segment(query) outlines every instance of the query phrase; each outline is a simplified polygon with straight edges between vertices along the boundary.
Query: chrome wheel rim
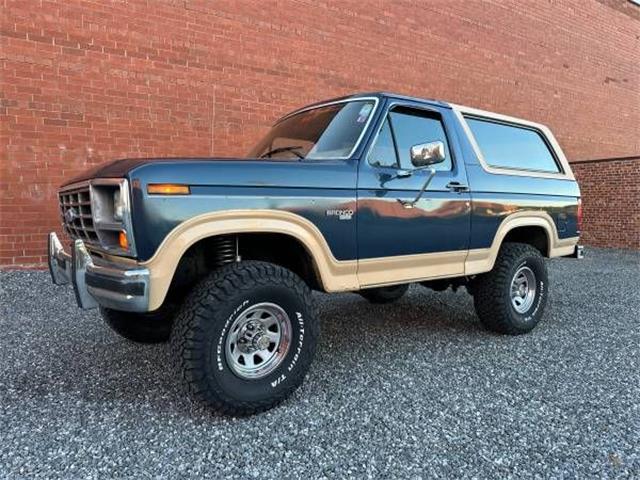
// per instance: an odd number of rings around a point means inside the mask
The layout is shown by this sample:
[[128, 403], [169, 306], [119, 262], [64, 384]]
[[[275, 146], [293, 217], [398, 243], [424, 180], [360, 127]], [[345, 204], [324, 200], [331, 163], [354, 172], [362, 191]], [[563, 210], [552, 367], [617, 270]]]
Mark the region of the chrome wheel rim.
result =
[[225, 351], [227, 363], [233, 372], [242, 379], [256, 379], [265, 377], [281, 364], [288, 352], [291, 342], [291, 321], [284, 309], [274, 303], [261, 303], [252, 306], [240, 313], [232, 323], [226, 340]]
[[534, 301], [536, 293], [536, 280], [534, 272], [528, 266], [522, 266], [515, 273], [511, 283], [510, 293], [512, 306], [520, 314], [527, 312], [531, 307]]

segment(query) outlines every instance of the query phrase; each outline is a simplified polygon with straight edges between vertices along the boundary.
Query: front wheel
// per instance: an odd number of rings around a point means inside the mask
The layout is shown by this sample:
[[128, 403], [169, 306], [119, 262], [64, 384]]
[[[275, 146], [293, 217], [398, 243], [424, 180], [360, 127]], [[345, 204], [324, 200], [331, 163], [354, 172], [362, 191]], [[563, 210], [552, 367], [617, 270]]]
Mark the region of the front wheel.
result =
[[472, 286], [475, 309], [483, 325], [490, 330], [500, 333], [515, 335], [529, 332], [538, 324], [542, 317], [547, 300], [549, 284], [547, 270], [542, 256], [538, 250], [527, 244], [515, 243], [504, 243], [501, 248], [495, 263], [493, 270], [476, 278]]
[[320, 326], [314, 316], [311, 291], [303, 281], [291, 271], [269, 263], [254, 261], [247, 261], [224, 266], [200, 282], [186, 300], [176, 322], [171, 341], [173, 353], [188, 390], [197, 398], [225, 413], [242, 415], [251, 414], [271, 408], [289, 396], [302, 383], [314, 356]]

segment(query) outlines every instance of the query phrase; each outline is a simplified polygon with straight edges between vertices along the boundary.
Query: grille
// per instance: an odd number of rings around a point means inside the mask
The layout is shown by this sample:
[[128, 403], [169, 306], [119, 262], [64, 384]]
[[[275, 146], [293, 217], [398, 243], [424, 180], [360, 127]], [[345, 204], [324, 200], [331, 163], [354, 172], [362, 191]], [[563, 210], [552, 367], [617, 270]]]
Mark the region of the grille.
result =
[[98, 237], [93, 223], [89, 185], [85, 185], [80, 187], [64, 191], [59, 193], [60, 208], [64, 230], [72, 239], [80, 239], [90, 244], [99, 245]]

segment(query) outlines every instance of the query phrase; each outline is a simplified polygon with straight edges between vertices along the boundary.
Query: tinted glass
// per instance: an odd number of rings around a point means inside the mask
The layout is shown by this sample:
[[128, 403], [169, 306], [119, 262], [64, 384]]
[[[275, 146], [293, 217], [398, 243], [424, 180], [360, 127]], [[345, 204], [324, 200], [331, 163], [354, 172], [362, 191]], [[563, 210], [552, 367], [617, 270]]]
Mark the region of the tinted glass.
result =
[[548, 172], [559, 172], [558, 166], [541, 135], [534, 130], [472, 118], [467, 118], [466, 120], [487, 163], [495, 167], [532, 170]]
[[311, 109], [289, 117], [276, 124], [271, 130], [248, 154], [248, 158], [293, 158], [308, 159], [341, 158], [347, 157], [351, 152], [366, 125], [374, 106], [374, 102], [361, 100]]
[[380, 131], [375, 144], [371, 150], [368, 158], [371, 165], [383, 167], [398, 167], [398, 163], [393, 139], [388, 119], [386, 119]]
[[445, 132], [442, 123], [439, 118], [435, 118], [433, 113], [406, 108], [399, 108], [392, 111], [389, 115], [394, 133], [400, 161], [400, 167], [404, 169], [411, 169], [415, 168], [412, 163], [410, 157], [410, 149], [414, 145], [437, 141], [442, 141], [445, 145], [446, 156], [444, 161], [433, 166], [437, 170], [451, 170], [452, 164], [449, 148]]

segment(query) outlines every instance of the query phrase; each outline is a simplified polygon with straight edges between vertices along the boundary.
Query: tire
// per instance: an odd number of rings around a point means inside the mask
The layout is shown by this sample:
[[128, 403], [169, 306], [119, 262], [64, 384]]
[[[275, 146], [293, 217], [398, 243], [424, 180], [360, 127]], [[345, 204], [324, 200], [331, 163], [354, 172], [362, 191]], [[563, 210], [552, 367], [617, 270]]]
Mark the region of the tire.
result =
[[380, 304], [391, 303], [401, 298], [407, 292], [409, 285], [407, 284], [400, 285], [396, 285], [387, 287], [381, 287], [361, 290], [358, 293], [370, 302], [376, 304]]
[[[311, 290], [294, 272], [270, 263], [255, 261], [246, 261], [224, 266], [212, 273], [198, 284], [187, 298], [176, 320], [171, 340], [172, 351], [179, 373], [182, 377], [190, 394], [222, 413], [237, 415], [250, 415], [273, 407], [285, 399], [301, 385], [314, 357], [320, 326], [315, 318]], [[257, 319], [262, 322], [263, 316], [265, 324], [259, 324], [250, 333], [249, 326]], [[262, 342], [267, 335], [278, 336], [281, 340], [267, 340], [268, 346]], [[245, 339], [245, 348], [258, 349], [244, 354], [240, 344]], [[278, 324], [275, 330], [265, 325], [276, 319]]]
[[[472, 285], [475, 310], [483, 325], [489, 330], [503, 334], [516, 335], [529, 332], [541, 321], [547, 301], [549, 287], [547, 269], [543, 258], [539, 251], [530, 245], [519, 243], [504, 243], [501, 248], [495, 263], [493, 270], [476, 278]], [[524, 288], [516, 291], [524, 283]], [[535, 290], [531, 289], [530, 285], [535, 285]], [[512, 286], [514, 290], [512, 297]]]
[[154, 312], [146, 313], [138, 313], [115, 310], [103, 307], [100, 307], [100, 312], [107, 325], [114, 331], [124, 338], [135, 342], [148, 344], [159, 343], [163, 343], [169, 340], [172, 328], [174, 316], [176, 310], [174, 306], [164, 306]]

